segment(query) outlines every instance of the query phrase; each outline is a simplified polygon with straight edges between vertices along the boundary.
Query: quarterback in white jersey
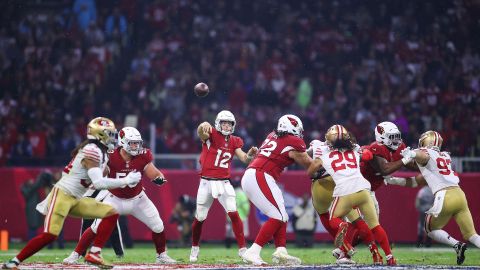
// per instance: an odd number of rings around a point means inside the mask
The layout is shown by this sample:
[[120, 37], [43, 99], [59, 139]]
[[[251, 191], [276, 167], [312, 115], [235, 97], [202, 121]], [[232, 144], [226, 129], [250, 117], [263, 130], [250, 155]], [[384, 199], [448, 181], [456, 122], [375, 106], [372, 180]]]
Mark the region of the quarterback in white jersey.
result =
[[100, 253], [101, 249], [108, 239], [118, 219], [118, 213], [109, 205], [99, 202], [92, 198], [82, 197], [91, 183], [95, 189], [106, 189], [139, 183], [140, 179], [140, 173], [132, 173], [119, 180], [103, 177], [103, 173], [108, 160], [107, 149], [114, 146], [116, 130], [114, 124], [109, 118], [97, 117], [89, 122], [87, 129], [87, 139], [74, 149], [72, 153], [73, 159], [64, 169], [62, 177], [52, 190], [45, 201], [37, 207], [45, 216], [44, 231], [34, 238], [30, 240], [17, 256], [2, 266], [3, 269], [17, 269], [20, 263], [31, 256], [56, 239], [60, 232], [67, 216], [94, 218], [103, 218], [108, 221], [98, 228], [98, 234], [90, 251], [85, 258], [87, 262], [105, 267], [110, 267], [104, 261]]
[[440, 151], [443, 141], [443, 139], [439, 133], [435, 131], [427, 131], [420, 136], [419, 143], [419, 149], [413, 150], [409, 148], [404, 149], [400, 154], [404, 157], [414, 159], [427, 183], [435, 195], [434, 205], [427, 212], [425, 227], [428, 236], [436, 241], [453, 247], [457, 254], [457, 264], [462, 264], [465, 259], [465, 252], [467, 245], [455, 239], [442, 229], [448, 222], [453, 217], [460, 228], [464, 240], [468, 241], [480, 248], [480, 237], [475, 230], [473, 221], [464, 192], [458, 185], [459, 181], [458, 174], [451, 168], [451, 158], [449, 153]]

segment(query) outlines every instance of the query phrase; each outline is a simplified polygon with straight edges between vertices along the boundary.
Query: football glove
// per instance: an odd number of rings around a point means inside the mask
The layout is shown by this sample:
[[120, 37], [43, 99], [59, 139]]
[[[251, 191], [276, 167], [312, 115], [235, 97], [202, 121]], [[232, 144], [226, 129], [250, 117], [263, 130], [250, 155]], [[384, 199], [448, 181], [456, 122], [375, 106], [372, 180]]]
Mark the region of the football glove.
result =
[[163, 177], [159, 176], [153, 180], [152, 179], [152, 183], [156, 184], [156, 185], [160, 186], [166, 183], [168, 181]]

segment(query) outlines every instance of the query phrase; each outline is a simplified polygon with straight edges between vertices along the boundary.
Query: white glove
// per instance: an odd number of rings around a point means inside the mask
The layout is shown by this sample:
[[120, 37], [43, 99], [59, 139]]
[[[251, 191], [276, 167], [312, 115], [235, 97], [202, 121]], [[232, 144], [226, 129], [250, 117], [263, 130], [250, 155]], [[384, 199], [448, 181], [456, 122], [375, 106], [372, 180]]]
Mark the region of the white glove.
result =
[[135, 172], [131, 172], [125, 177], [122, 179], [126, 182], [124, 183], [130, 187], [132, 187], [136, 186], [141, 179], [141, 173], [139, 172], [133, 171]]
[[416, 152], [409, 147], [408, 147], [404, 149], [399, 153], [401, 154], [403, 158], [402, 159], [403, 164], [405, 165], [409, 163], [411, 161], [416, 157]]

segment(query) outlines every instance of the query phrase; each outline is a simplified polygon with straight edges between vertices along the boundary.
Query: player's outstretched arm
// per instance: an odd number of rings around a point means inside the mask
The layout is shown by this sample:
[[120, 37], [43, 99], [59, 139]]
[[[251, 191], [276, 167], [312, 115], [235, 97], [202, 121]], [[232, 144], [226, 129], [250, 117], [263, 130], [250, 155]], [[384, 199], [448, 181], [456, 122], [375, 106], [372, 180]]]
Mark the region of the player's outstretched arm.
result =
[[306, 169], [310, 166], [312, 162], [312, 158], [305, 152], [295, 151], [293, 150], [288, 152], [289, 157], [293, 159], [296, 163], [300, 165]]
[[250, 148], [246, 154], [241, 148], [239, 148], [235, 149], [235, 154], [243, 163], [248, 164], [251, 162], [258, 152], [258, 148], [254, 146]]
[[151, 162], [145, 166], [144, 173], [147, 178], [151, 180], [154, 184], [161, 185], [162, 185], [167, 182], [163, 173]]
[[95, 189], [109, 189], [123, 187], [127, 185], [133, 185], [138, 183], [141, 179], [141, 174], [138, 172], [131, 172], [125, 177], [116, 179], [104, 177], [102, 171], [99, 166], [99, 162], [96, 160], [88, 158], [84, 158], [82, 161], [82, 165], [87, 169], [87, 173]]
[[206, 122], [204, 122], [200, 124], [197, 129], [197, 133], [200, 139], [205, 142], [207, 140], [208, 140], [212, 131], [212, 127], [210, 123]]
[[312, 160], [311, 164], [307, 169], [307, 174], [313, 178], [318, 178], [317, 176], [317, 172], [322, 168], [323, 164], [321, 160], [322, 159], [316, 159]]
[[374, 155], [373, 159], [369, 162], [373, 162], [373, 166], [382, 176], [386, 176], [391, 174], [398, 170], [404, 166], [403, 160], [400, 160], [389, 162], [385, 159], [376, 155]]
[[427, 185], [425, 178], [420, 174], [419, 174], [414, 177], [406, 177], [408, 178], [389, 176], [384, 178], [385, 184], [396, 185], [407, 187], [415, 188], [420, 186], [421, 187]]

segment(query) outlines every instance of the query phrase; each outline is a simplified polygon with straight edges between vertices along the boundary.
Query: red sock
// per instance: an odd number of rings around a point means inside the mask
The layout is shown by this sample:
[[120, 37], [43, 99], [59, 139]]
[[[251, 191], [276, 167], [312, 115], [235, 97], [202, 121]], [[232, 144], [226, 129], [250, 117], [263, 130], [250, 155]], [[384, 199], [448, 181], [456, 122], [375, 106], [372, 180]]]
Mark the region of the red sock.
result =
[[332, 217], [329, 221], [330, 228], [332, 229], [332, 232], [334, 232], [333, 237], [335, 239], [339, 226], [343, 221], [343, 220], [337, 217]]
[[75, 251], [76, 252], [81, 255], [84, 256], [86, 251], [88, 248], [92, 243], [96, 236], [91, 227], [90, 227], [85, 230], [76, 246]]
[[375, 236], [375, 240], [379, 243], [385, 254], [386, 255], [390, 255], [391, 253], [390, 245], [389, 242], [388, 237], [385, 231], [381, 225], [378, 225], [371, 230], [374, 236]]
[[286, 247], [286, 238], [287, 222], [281, 222], [283, 223], [279, 229], [275, 232], [273, 236], [274, 238], [274, 243], [276, 248], [279, 247]]
[[198, 221], [195, 217], [192, 226], [192, 246], [199, 246], [200, 236], [201, 238], [201, 233], [202, 229], [203, 221]]
[[27, 244], [20, 252], [16, 257], [21, 262], [28, 258], [52, 242], [58, 237], [52, 234], [43, 232], [32, 239], [27, 243]]
[[358, 231], [358, 235], [365, 245], [369, 246], [375, 240], [371, 230], [368, 227], [368, 226], [364, 220], [360, 219], [354, 222], [355, 229], [356, 228]]
[[270, 240], [277, 231], [283, 224], [283, 223], [285, 223], [280, 220], [269, 218], [262, 226], [255, 240], [255, 243], [262, 247]]
[[232, 229], [234, 233], [239, 248], [247, 247], [246, 246], [245, 239], [243, 229], [243, 225], [242, 220], [241, 220], [237, 211], [233, 212], [228, 212], [228, 215], [232, 223]]
[[160, 233], [158, 233], [152, 232], [152, 239], [154, 243], [157, 253], [160, 254], [164, 252], [165, 252], [166, 246], [166, 241], [165, 232], [163, 231]]
[[355, 231], [357, 231], [357, 230], [353, 224], [349, 223], [347, 224], [349, 225], [347, 231], [347, 232], [345, 236], [344, 241], [345, 242], [350, 243], [348, 244], [352, 245], [354, 234], [355, 236]]
[[98, 227], [96, 236], [94, 240], [93, 245], [94, 247], [103, 248], [103, 247], [109, 238], [117, 223], [118, 218], [120, 214], [115, 214], [110, 216], [103, 218]]
[[[330, 235], [334, 238], [335, 238], [337, 230], [331, 227], [329, 221], [329, 214], [328, 212], [326, 213], [320, 214], [320, 219], [322, 224]], [[338, 224], [337, 227], [338, 229]]]

